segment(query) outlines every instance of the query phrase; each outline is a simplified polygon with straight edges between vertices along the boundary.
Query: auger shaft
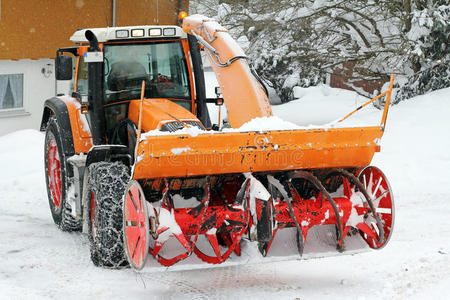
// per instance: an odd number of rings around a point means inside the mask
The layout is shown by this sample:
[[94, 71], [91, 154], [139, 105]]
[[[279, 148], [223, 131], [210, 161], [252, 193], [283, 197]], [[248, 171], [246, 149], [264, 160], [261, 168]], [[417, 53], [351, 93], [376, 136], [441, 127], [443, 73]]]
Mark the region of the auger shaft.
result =
[[[331, 169], [327, 172], [321, 172], [322, 182], [312, 172], [304, 171], [277, 174], [277, 180], [273, 175], [257, 174], [246, 175], [247, 179], [234, 177], [233, 185], [240, 185], [240, 189], [234, 188], [238, 192], [230, 200], [229, 180], [228, 188], [221, 185], [222, 180], [218, 178], [206, 181], [204, 198], [200, 204], [191, 208], [177, 208], [169, 200], [169, 184], [166, 179], [163, 202], [172, 204], [165, 208], [172, 216], [177, 228], [172, 235], [186, 248], [186, 252], [172, 258], [163, 258], [158, 253], [169, 236], [158, 242], [152, 253], [162, 264], [167, 266], [187, 257], [193, 252], [203, 261], [214, 264], [221, 263], [226, 260], [233, 251], [240, 255], [240, 242], [245, 233], [259, 244], [258, 248], [263, 255], [267, 255], [276, 235], [279, 230], [290, 228], [297, 228], [297, 242], [298, 250], [301, 256], [310, 229], [315, 226], [326, 225], [336, 225], [336, 245], [338, 250], [344, 250], [344, 238], [352, 227], [358, 229], [368, 243], [384, 244], [384, 229], [378, 226], [381, 222], [371, 198], [365, 186], [351, 173], [342, 169]], [[205, 236], [214, 254], [207, 254], [196, 245], [199, 234]], [[374, 185], [377, 193], [381, 181], [377, 180]], [[375, 222], [365, 223], [368, 216], [372, 217]], [[211, 197], [209, 190], [213, 189], [216, 197]], [[162, 234], [166, 229], [160, 224]], [[381, 198], [388, 192], [381, 192]], [[327, 187], [333, 189], [331, 194]], [[210, 188], [210, 182], [215, 184]]]

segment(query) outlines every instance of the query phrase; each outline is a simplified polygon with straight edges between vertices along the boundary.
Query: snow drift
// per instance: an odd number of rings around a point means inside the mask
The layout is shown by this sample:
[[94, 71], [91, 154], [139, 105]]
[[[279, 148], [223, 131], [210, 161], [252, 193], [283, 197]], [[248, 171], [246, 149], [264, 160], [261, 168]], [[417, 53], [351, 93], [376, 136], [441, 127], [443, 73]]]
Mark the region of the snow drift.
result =
[[[69, 299], [150, 299], [203, 298], [226, 299], [234, 298], [285, 299], [385, 299], [389, 298], [404, 299], [445, 299], [450, 280], [450, 188], [448, 181], [450, 166], [450, 140], [447, 136], [450, 129], [450, 89], [444, 89], [411, 99], [391, 108], [385, 135], [381, 143], [381, 153], [376, 154], [373, 164], [382, 168], [390, 180], [394, 193], [397, 211], [394, 233], [389, 245], [382, 250], [357, 255], [311, 260], [232, 266], [199, 270], [152, 273], [145, 272], [137, 273], [130, 270], [107, 270], [94, 267], [90, 260], [87, 238], [81, 234], [61, 232], [54, 225], [50, 214], [45, 187], [43, 160], [43, 134], [35, 130], [24, 130], [0, 137], [0, 260], [0, 299], [49, 299], [63, 297]], [[304, 90], [300, 99], [286, 104], [273, 107], [275, 115], [299, 126], [332, 122], [366, 100], [351, 92], [321, 86]], [[378, 123], [382, 113], [371, 106], [350, 118], [355, 123]]]

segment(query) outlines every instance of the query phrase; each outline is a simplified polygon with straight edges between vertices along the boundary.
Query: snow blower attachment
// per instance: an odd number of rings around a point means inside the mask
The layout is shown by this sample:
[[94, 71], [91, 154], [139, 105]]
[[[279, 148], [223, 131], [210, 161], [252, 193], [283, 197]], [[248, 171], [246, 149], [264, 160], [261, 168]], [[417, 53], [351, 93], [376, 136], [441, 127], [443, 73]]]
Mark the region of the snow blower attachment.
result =
[[[255, 118], [273, 116], [262, 81], [250, 70], [245, 54], [224, 28], [212, 19], [197, 15], [184, 17], [182, 28], [171, 26], [140, 26], [79, 30], [70, 38], [81, 45], [76, 47], [58, 49], [56, 63], [59, 78], [68, 78], [73, 66], [63, 53], [70, 53], [76, 57], [76, 69], [72, 97], [65, 96], [46, 100], [42, 126], [47, 131], [45, 144], [46, 172], [49, 201], [55, 223], [64, 230], [82, 230], [89, 235], [92, 261], [99, 266], [117, 268], [129, 265], [138, 270], [143, 268], [150, 254], [161, 266], [171, 266], [178, 262], [189, 265], [204, 262], [211, 264], [240, 263], [270, 259], [321, 256], [338, 252], [352, 253], [368, 247], [378, 249], [386, 245], [392, 233], [394, 218], [392, 191], [384, 174], [377, 168], [369, 165], [379, 145], [385, 126], [393, 82], [393, 76], [388, 90], [368, 103], [386, 95], [385, 108], [380, 126], [369, 127], [298, 130], [244, 131], [238, 128]], [[220, 85], [223, 99], [206, 99], [199, 44], [207, 54]], [[232, 129], [220, 130], [220, 120], [218, 126], [211, 126], [206, 102], [220, 104], [224, 101]]]

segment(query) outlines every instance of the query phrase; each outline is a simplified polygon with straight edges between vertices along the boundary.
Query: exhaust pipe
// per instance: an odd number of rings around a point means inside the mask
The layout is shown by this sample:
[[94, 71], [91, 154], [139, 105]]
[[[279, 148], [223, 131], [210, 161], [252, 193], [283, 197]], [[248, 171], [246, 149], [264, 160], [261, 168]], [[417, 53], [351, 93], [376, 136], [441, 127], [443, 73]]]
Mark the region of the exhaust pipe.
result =
[[90, 46], [89, 51], [100, 51], [98, 40], [94, 33], [90, 30], [86, 30], [85, 32], [85, 36], [86, 38], [89, 42]]
[[[106, 144], [106, 123], [103, 105], [103, 61], [99, 62], [88, 62], [88, 95], [89, 111], [91, 123], [91, 131], [94, 145], [102, 145]], [[90, 30], [86, 30], [85, 35], [86, 38], [89, 42], [90, 46], [87, 52], [97, 52], [101, 51], [99, 45], [98, 40], [94, 33]]]

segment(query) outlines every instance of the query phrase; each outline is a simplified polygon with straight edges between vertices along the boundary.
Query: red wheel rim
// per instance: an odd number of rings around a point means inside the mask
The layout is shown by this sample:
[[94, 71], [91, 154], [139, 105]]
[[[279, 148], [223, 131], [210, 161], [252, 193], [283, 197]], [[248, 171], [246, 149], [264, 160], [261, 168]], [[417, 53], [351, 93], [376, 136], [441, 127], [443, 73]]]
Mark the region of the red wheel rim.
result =
[[370, 166], [360, 172], [359, 179], [363, 184], [372, 200], [375, 210], [383, 225], [384, 233], [384, 240], [379, 240], [373, 237], [377, 237], [379, 231], [375, 220], [370, 221], [366, 221], [365, 225], [360, 229], [359, 227], [361, 235], [371, 248], [378, 249], [387, 244], [391, 236], [394, 223], [395, 211], [392, 192], [390, 185], [382, 171], [376, 167]]
[[50, 133], [49, 136], [50, 137], [48, 145], [47, 160], [47, 166], [49, 185], [50, 190], [52, 197], [53, 203], [56, 210], [60, 207], [62, 194], [61, 166], [60, 157], [56, 141], [54, 135]]
[[124, 245], [126, 254], [128, 261], [132, 267], [139, 270], [143, 268], [148, 255], [149, 245], [149, 221], [146, 201], [139, 183], [133, 180], [128, 186], [124, 199]]

